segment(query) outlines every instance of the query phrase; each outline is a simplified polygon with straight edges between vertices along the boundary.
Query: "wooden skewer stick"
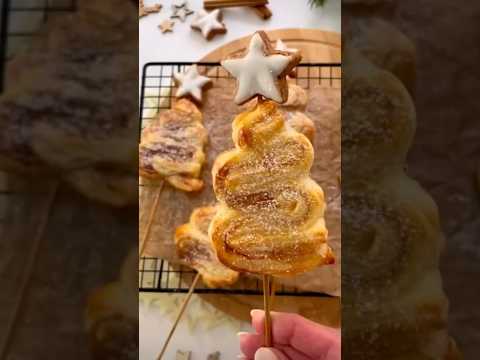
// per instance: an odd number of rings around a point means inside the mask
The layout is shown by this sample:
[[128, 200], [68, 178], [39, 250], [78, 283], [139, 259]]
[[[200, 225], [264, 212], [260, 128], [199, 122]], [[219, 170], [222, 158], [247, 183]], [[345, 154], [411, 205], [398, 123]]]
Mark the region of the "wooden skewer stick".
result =
[[149, 217], [145, 231], [144, 235], [141, 240], [139, 248], [139, 254], [141, 258], [143, 254], [151, 231], [151, 230], [155, 214], [157, 210], [160, 198], [164, 185], [164, 181], [162, 181], [159, 185], [155, 195], [154, 203], [150, 211]]
[[263, 275], [263, 283], [264, 303], [265, 319], [264, 344], [265, 347], [273, 347], [272, 327], [271, 312], [272, 300], [271, 298], [273, 294], [273, 277], [270, 275]]
[[28, 289], [39, 253], [42, 240], [50, 217], [60, 182], [56, 181], [51, 186], [44, 208], [39, 216], [40, 220], [33, 236], [32, 246], [25, 265], [25, 269], [20, 282], [18, 297], [10, 317], [4, 327], [6, 329], [5, 336], [0, 345], [0, 359], [6, 359], [7, 357], [13, 334], [18, 323], [18, 318], [25, 299], [25, 295]]
[[187, 295], [182, 304], [178, 314], [174, 323], [165, 342], [159, 355], [156, 360], [162, 360], [167, 348], [170, 341], [173, 336], [176, 329], [182, 316], [185, 311], [188, 304], [193, 294], [195, 288], [200, 278], [200, 274], [198, 272], [191, 285]]

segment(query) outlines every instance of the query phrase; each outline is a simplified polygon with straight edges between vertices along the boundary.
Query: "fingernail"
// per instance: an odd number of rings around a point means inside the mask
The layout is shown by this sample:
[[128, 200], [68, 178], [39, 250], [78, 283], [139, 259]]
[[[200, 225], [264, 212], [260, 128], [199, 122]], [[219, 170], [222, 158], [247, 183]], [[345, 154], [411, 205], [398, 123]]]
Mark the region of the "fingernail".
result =
[[242, 360], [247, 360], [246, 356], [242, 355], [237, 355], [237, 359]]
[[255, 309], [251, 311], [250, 314], [252, 317], [256, 315], [263, 315], [263, 310], [262, 310]]
[[278, 360], [278, 358], [273, 351], [268, 348], [259, 348], [255, 354], [255, 360]]
[[238, 336], [239, 338], [245, 336], [249, 334], [248, 332], [238, 332], [237, 334], [237, 338]]

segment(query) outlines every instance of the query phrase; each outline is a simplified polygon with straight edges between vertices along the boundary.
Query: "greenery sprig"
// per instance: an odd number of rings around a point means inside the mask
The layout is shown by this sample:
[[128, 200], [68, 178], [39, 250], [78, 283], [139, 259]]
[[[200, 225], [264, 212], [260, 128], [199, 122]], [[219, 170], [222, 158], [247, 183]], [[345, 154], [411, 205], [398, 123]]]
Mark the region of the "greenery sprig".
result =
[[326, 1], [327, 0], [309, 0], [309, 3], [311, 7], [319, 7], [324, 5]]

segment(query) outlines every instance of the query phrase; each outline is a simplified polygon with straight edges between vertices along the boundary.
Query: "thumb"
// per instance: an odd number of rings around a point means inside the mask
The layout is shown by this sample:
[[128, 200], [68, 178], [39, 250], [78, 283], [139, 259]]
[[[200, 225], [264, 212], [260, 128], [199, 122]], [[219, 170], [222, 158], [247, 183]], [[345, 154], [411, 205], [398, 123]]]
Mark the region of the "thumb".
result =
[[277, 350], [270, 348], [259, 348], [255, 354], [255, 356], [254, 360], [288, 360], [288, 358], [280, 352]]

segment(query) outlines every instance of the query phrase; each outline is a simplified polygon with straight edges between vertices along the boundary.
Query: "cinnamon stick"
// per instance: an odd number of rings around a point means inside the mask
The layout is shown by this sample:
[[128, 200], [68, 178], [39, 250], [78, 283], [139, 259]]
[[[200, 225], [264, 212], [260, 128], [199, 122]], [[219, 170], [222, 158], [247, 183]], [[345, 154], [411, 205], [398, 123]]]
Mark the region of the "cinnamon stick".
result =
[[248, 7], [264, 6], [268, 4], [268, 0], [204, 0], [204, 8], [208, 10], [213, 9], [220, 8], [233, 7], [237, 7], [250, 6]]
[[269, 19], [272, 15], [272, 13], [270, 9], [266, 6], [253, 6], [252, 8], [261, 19], [265, 20]]

